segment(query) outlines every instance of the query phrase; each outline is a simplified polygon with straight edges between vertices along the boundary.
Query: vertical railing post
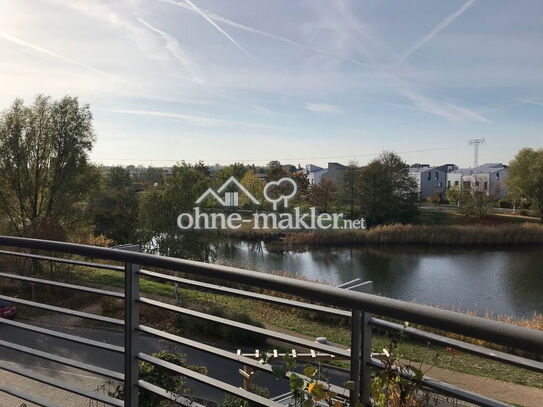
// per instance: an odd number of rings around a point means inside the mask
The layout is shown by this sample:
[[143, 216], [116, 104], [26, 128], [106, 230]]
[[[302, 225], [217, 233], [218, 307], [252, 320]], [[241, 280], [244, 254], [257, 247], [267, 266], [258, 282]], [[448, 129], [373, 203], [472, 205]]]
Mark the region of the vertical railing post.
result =
[[[352, 309], [351, 349], [350, 372], [351, 381], [353, 381], [353, 387], [350, 393], [350, 402], [352, 407], [356, 406], [359, 401], [365, 406], [370, 406], [371, 388], [370, 363], [371, 359], [371, 314], [358, 309]], [[368, 281], [347, 288], [345, 289], [371, 294], [373, 291], [373, 282]]]
[[[371, 357], [372, 332], [371, 321], [372, 315], [368, 312], [364, 312], [361, 319], [362, 336], [361, 351], [361, 362], [360, 393], [360, 402], [365, 406], [370, 407], [371, 403], [370, 399], [371, 395], [371, 371], [370, 367]], [[366, 293], [370, 294], [373, 293], [373, 282], [370, 281], [366, 286]]]
[[362, 320], [362, 312], [357, 309], [352, 309], [351, 334], [351, 349], [350, 372], [351, 381], [354, 383], [350, 391], [350, 398], [351, 406], [354, 407], [359, 400], [361, 383], [361, 361], [362, 339], [362, 328], [361, 324]]
[[[125, 289], [124, 293], [125, 309], [124, 342], [125, 349], [124, 356], [124, 403], [125, 407], [138, 407], [138, 390], [137, 383], [139, 379], [139, 365], [137, 357], [138, 352], [137, 339], [137, 330], [139, 323], [139, 265], [130, 263], [125, 263]], [[139, 246], [132, 247], [123, 247], [124, 250], [128, 250], [139, 251]]]

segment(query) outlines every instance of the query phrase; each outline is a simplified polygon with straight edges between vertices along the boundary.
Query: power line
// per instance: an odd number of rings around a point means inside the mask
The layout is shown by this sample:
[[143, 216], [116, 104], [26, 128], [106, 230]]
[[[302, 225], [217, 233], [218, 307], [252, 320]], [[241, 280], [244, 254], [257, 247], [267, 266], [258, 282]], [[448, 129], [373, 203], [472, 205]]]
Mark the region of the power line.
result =
[[[228, 161], [235, 162], [267, 162], [275, 160], [283, 161], [313, 160], [351, 158], [379, 156], [381, 152], [377, 153], [352, 154], [336, 156], [302, 157], [278, 157], [262, 159], [228, 159]], [[160, 162], [179, 162], [184, 160], [179, 158], [175, 159], [140, 158], [122, 158], [118, 157], [114, 158], [96, 157], [93, 160], [110, 161], [142, 161], [153, 162], [151, 161]], [[451, 147], [446, 147], [425, 149], [411, 150], [395, 152], [397, 154], [406, 154], [426, 152], [459, 149], [465, 149], [467, 146], [449, 146]], [[210, 162], [224, 161], [224, 159], [218, 160], [204, 160]]]

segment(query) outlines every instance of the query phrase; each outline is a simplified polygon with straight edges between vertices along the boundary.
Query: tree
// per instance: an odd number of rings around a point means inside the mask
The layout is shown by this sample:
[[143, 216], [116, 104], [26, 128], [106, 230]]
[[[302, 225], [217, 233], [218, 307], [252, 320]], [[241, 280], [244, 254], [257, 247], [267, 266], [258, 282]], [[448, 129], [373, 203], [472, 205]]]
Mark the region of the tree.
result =
[[43, 225], [55, 225], [56, 229], [63, 233], [74, 233], [75, 223], [81, 220], [82, 204], [93, 187], [94, 168], [88, 164], [88, 155], [95, 139], [92, 127], [92, 115], [88, 105], [80, 105], [77, 98], [67, 96], [57, 101], [52, 101], [49, 97], [38, 95], [32, 106], [25, 106], [21, 99], [17, 99], [8, 110], [0, 115], [0, 203], [3, 217], [7, 222], [6, 228], [8, 232], [23, 236], [54, 238], [43, 234]]
[[336, 188], [332, 180], [328, 178], [323, 178], [320, 184], [314, 185], [311, 188], [311, 193], [310, 202], [318, 209], [322, 212], [328, 212], [332, 204], [335, 202]]
[[133, 186], [133, 182], [128, 170], [120, 166], [113, 166], [109, 171], [106, 176], [106, 187], [114, 189], [128, 188]]
[[128, 170], [120, 167], [112, 167], [104, 177], [104, 187], [95, 193], [87, 205], [87, 212], [88, 216], [92, 221], [92, 225], [94, 229], [94, 235], [102, 235], [111, 240], [116, 244], [136, 243], [137, 239], [137, 226], [138, 222], [137, 209], [137, 198], [134, 184]]
[[240, 181], [247, 171], [250, 168], [241, 163], [235, 163], [222, 168], [218, 171], [215, 178], [215, 183], [217, 187], [219, 187], [232, 176]]
[[540, 211], [541, 221], [543, 221], [543, 149], [535, 150], [531, 148], [524, 148], [518, 152], [514, 159], [510, 163], [508, 170], [507, 184], [513, 196], [522, 198], [526, 198], [530, 200], [536, 208]]
[[268, 165], [266, 170], [265, 177], [266, 182], [275, 181], [285, 177], [289, 177], [291, 175], [289, 171], [284, 168], [279, 161], [271, 161]]
[[360, 202], [361, 210], [369, 225], [412, 221], [417, 213], [416, 205], [417, 197], [416, 182], [409, 174], [408, 167], [399, 156], [391, 152], [383, 152], [378, 158], [370, 162], [367, 166], [362, 168], [360, 175]]
[[210, 180], [191, 165], [183, 163], [173, 167], [173, 172], [171, 176], [165, 179], [164, 184], [147, 190], [142, 195], [139, 201], [139, 240], [146, 251], [159, 253], [163, 255], [203, 261], [208, 261], [213, 257], [209, 246], [211, 239], [210, 232], [189, 230], [181, 230], [177, 224], [177, 218], [182, 213], [192, 212], [197, 199], [209, 186]]
[[355, 215], [355, 206], [359, 193], [359, 183], [360, 173], [361, 169], [356, 162], [350, 162], [346, 169], [344, 174], [343, 181], [340, 186], [339, 197], [341, 204], [347, 206], [349, 209], [349, 217], [352, 219]]
[[[262, 182], [255, 171], [252, 169], [247, 171], [243, 177], [240, 182], [259, 202], [263, 202], [263, 190], [264, 186]], [[254, 210], [256, 209], [256, 205], [243, 193], [240, 198], [240, 207], [248, 207]]]

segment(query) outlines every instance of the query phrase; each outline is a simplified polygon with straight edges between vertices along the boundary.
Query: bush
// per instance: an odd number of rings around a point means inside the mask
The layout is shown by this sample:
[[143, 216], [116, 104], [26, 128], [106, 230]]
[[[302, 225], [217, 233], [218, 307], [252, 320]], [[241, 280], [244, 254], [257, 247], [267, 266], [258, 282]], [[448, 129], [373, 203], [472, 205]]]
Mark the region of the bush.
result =
[[498, 209], [499, 208], [506, 208], [510, 209], [513, 208], [513, 205], [511, 201], [506, 199], [502, 199], [497, 202]]
[[[225, 341], [233, 345], [259, 346], [266, 343], [266, 337], [257, 333], [201, 319], [183, 315], [178, 315], [176, 319], [176, 328], [184, 335], [188, 335], [201, 338]], [[252, 319], [248, 314], [228, 311], [223, 308], [218, 306], [212, 306], [199, 311], [218, 317], [227, 319], [262, 328], [265, 326], [259, 322]]]

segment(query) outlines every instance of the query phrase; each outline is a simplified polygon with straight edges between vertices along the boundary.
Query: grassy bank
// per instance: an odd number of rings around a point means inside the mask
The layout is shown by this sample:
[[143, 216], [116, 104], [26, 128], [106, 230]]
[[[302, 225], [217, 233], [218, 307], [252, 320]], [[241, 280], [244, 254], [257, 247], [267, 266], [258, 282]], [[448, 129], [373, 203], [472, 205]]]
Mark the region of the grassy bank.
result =
[[[245, 313], [251, 320], [259, 321], [270, 327], [312, 337], [325, 336], [334, 343], [349, 346], [350, 340], [350, 331], [346, 321], [325, 319], [316, 313], [310, 313], [267, 303], [219, 294], [188, 289], [180, 289], [184, 307], [200, 309], [205, 306], [221, 309], [228, 313]], [[453, 356], [442, 346], [432, 346], [420, 341], [405, 339], [402, 346], [403, 352], [409, 360], [432, 363], [437, 353], [436, 366], [456, 371], [534, 387], [543, 388], [543, 375], [461, 352]], [[123, 287], [122, 274], [109, 271], [88, 269], [78, 275], [78, 280], [88, 284], [103, 287]], [[141, 280], [141, 291], [147, 296], [155, 297], [167, 302], [173, 302], [175, 288], [171, 285], [147, 280]], [[158, 324], [162, 327], [171, 325], [174, 317], [172, 313], [160, 312], [154, 309], [143, 310], [145, 323]], [[373, 341], [373, 351], [379, 352], [390, 343], [391, 337], [382, 332], [376, 332]], [[535, 315], [533, 320], [515, 320], [504, 317], [501, 319], [524, 326], [542, 329], [541, 317]], [[103, 310], [112, 309], [111, 304], [106, 304]], [[116, 312], [123, 312], [120, 308]], [[157, 321], [150, 321], [156, 317]]]

